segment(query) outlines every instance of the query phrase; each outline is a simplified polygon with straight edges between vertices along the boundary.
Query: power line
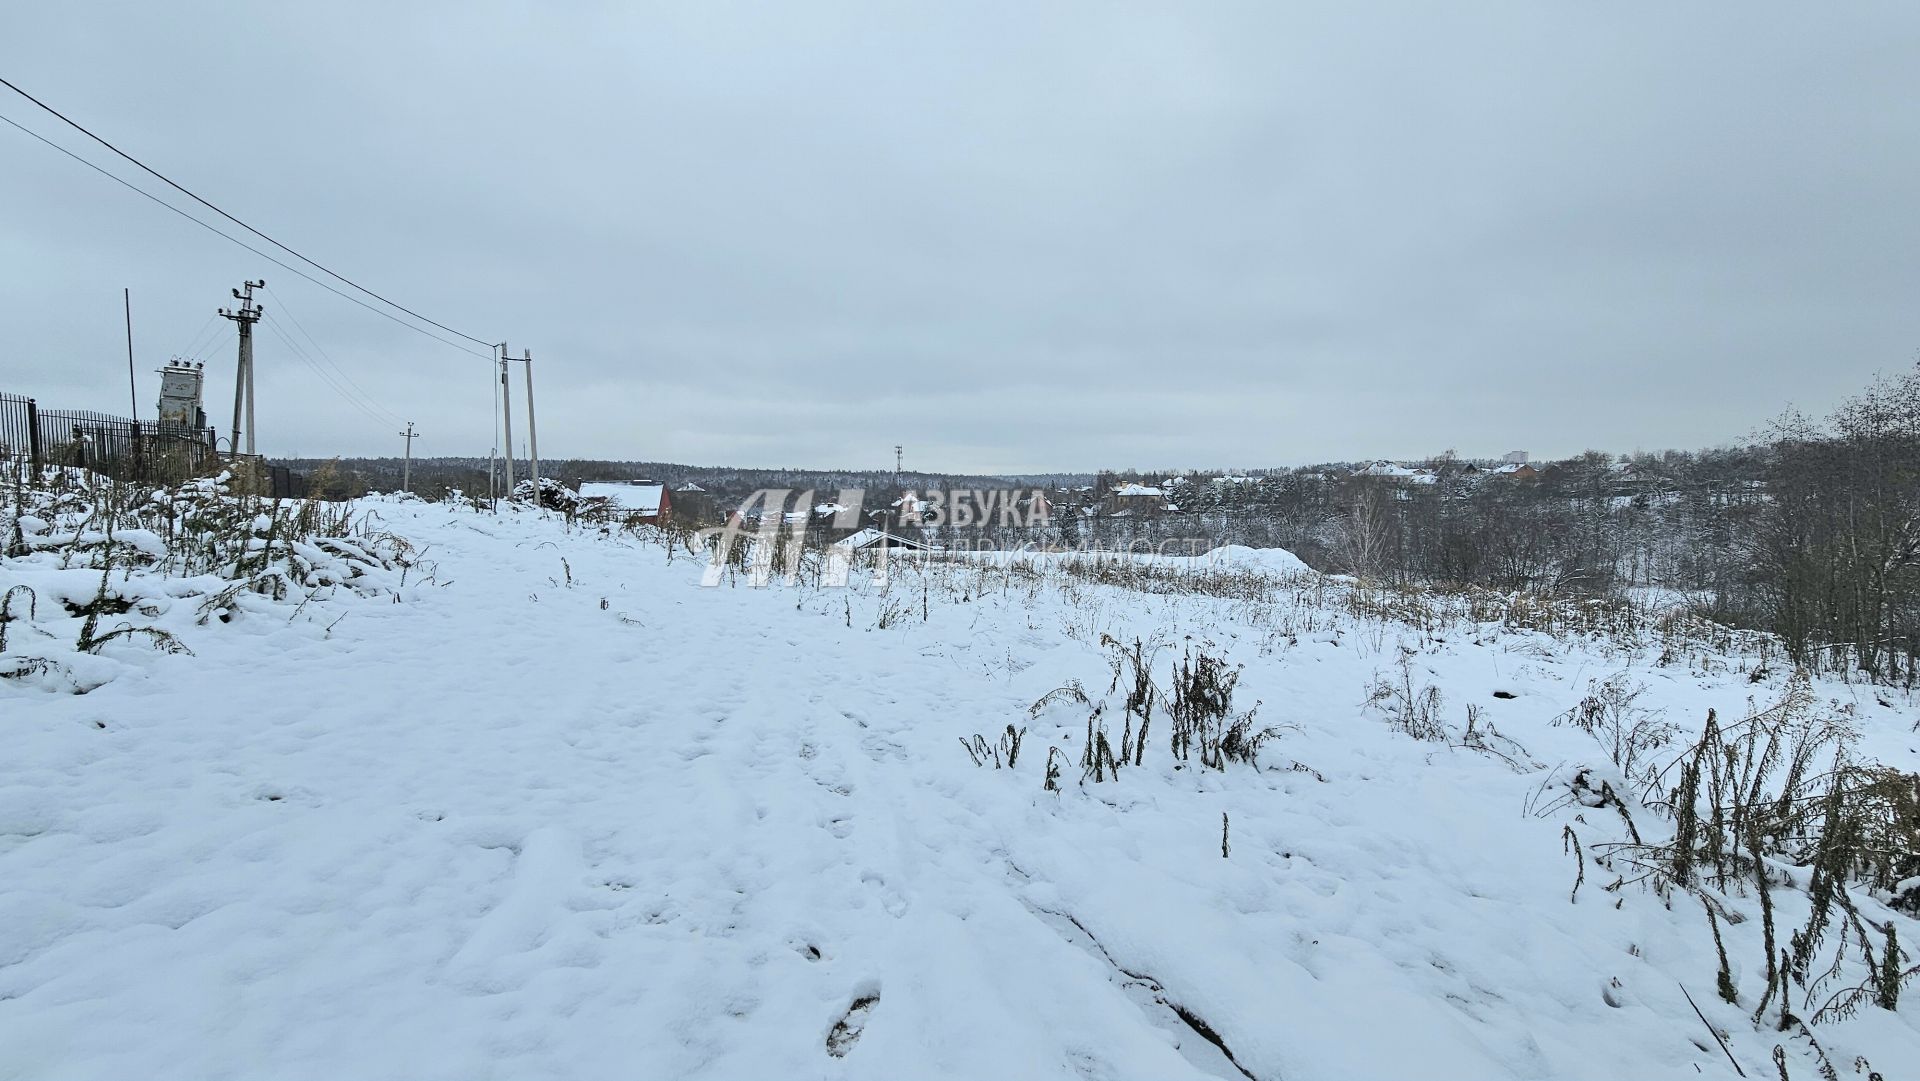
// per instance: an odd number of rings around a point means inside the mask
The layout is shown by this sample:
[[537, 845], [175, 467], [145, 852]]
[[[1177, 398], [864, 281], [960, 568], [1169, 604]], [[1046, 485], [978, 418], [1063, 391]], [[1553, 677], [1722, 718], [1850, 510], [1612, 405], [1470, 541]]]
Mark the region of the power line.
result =
[[5, 116], [0, 114], [1, 121], [117, 183], [195, 224], [316, 285], [399, 325], [468, 354], [492, 360], [491, 355], [474, 350], [407, 322], [270, 255], [151, 193]]
[[[199, 339], [214, 322], [218, 318], [217, 315], [209, 315], [206, 320], [189, 340], [190, 346], [198, 343]], [[190, 352], [191, 348], [187, 351]]]
[[478, 345], [486, 346], [492, 343], [471, 336], [431, 319], [349, 279], [241, 220], [165, 176], [1, 76], [0, 83], [125, 160], [229, 221], [342, 283], [434, 327]]
[[383, 423], [390, 423], [398, 419], [398, 415], [386, 409], [377, 399], [353, 382], [328, 358], [317, 360], [281, 323], [280, 319], [270, 310], [261, 322], [272, 329], [293, 354], [312, 369], [319, 378], [338, 394], [364, 413]]
[[312, 370], [317, 377], [343, 399], [369, 417], [384, 424], [391, 423], [396, 415], [379, 406], [378, 402], [363, 394], [356, 394], [318, 362], [279, 324], [278, 320], [269, 317], [262, 320], [288, 348], [293, 355]]
[[[213, 331], [202, 340], [197, 340], [195, 346], [184, 355], [190, 359], [197, 361], [202, 361], [211, 357], [224, 340], [219, 328], [215, 327]], [[219, 319], [217, 314], [212, 318]]]
[[382, 424], [396, 423], [397, 416], [381, 407], [373, 399], [357, 396], [345, 387], [300, 346], [276, 320], [270, 317], [262, 320], [288, 348], [292, 355], [310, 368], [321, 381], [348, 403], [370, 418]]
[[[348, 404], [376, 423], [384, 425], [393, 423], [385, 412], [378, 412], [348, 393], [330, 378], [327, 373], [313, 362], [311, 358], [293, 350], [293, 355], [308, 367], [319, 380], [338, 395]], [[284, 330], [274, 326], [274, 331], [284, 343], [289, 341]]]
[[175, 354], [187, 358], [196, 357], [200, 349], [204, 348], [201, 343], [209, 328], [213, 326], [218, 318], [218, 314], [210, 314], [202, 325], [189, 341], [187, 348]]
[[[279, 313], [285, 316], [312, 347], [322, 362], [328, 367], [349, 387], [385, 413], [384, 407], [379, 405], [378, 399], [355, 381], [347, 371], [335, 361], [304, 326], [279, 294], [267, 286], [266, 291], [276, 302]], [[399, 414], [388, 413], [392, 420], [398, 422]]]

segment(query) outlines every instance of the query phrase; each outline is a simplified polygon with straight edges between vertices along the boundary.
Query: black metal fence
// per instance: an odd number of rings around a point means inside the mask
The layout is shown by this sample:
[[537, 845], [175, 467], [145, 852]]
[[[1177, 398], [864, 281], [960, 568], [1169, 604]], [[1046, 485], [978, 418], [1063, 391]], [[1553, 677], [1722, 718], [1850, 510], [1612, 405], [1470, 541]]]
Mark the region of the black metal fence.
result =
[[220, 465], [212, 429], [140, 421], [84, 410], [52, 410], [40, 408], [34, 399], [0, 393], [0, 459], [25, 461], [37, 466], [69, 466], [87, 469], [123, 480], [170, 484], [215, 471]]
[[10, 462], [16, 459], [27, 459], [37, 462], [41, 459], [39, 447], [37, 409], [33, 399], [0, 393], [0, 461]]
[[306, 498], [310, 494], [306, 475], [293, 472], [289, 467], [267, 464], [267, 494], [272, 499]]

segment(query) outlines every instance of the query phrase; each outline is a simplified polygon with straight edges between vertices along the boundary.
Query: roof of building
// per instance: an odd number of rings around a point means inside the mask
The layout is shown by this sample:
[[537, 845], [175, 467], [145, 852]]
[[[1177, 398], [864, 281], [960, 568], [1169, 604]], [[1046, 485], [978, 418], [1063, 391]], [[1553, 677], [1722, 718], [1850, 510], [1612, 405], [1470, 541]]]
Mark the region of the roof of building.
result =
[[869, 527], [860, 530], [835, 543], [833, 547], [849, 550], [863, 550], [873, 548], [897, 548], [922, 552], [928, 548], [924, 543]]
[[1430, 470], [1410, 468], [1391, 462], [1382, 460], [1374, 462], [1359, 471], [1359, 475], [1393, 478], [1404, 483], [1419, 485], [1430, 485], [1437, 482], [1437, 478]]

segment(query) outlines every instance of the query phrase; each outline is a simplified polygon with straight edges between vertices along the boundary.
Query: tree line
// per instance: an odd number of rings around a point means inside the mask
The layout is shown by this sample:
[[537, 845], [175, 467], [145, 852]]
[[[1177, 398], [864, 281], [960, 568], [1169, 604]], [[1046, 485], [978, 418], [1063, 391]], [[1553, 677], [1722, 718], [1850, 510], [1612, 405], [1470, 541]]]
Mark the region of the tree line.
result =
[[[1727, 624], [1776, 632], [1797, 664], [1860, 669], [1874, 678], [1911, 683], [1920, 669], [1920, 369], [1878, 379], [1824, 418], [1788, 412], [1736, 447], [1617, 456], [1595, 451], [1538, 465], [1524, 481], [1447, 453], [1423, 463], [1424, 478], [1369, 476], [1352, 462], [1229, 476], [1109, 474], [1103, 480], [1160, 486], [1174, 511], [1114, 516], [1078, 474], [995, 477], [915, 472], [896, 478], [891, 471], [696, 467], [672, 463], [566, 460], [542, 463], [542, 474], [570, 484], [645, 478], [669, 484], [699, 483], [714, 506], [727, 507], [760, 488], [811, 489], [824, 502], [841, 488], [865, 488], [868, 508], [881, 508], [899, 492], [1040, 486], [1057, 503], [1047, 527], [1007, 529], [990, 523], [929, 540], [1196, 551], [1227, 544], [1287, 548], [1314, 567], [1401, 586], [1475, 587], [1604, 598], [1632, 595], [1668, 600]], [[297, 461], [323, 477], [327, 497], [342, 498], [397, 488], [401, 461], [390, 458]], [[424, 458], [412, 462], [413, 490], [427, 498], [488, 491], [486, 458]]]

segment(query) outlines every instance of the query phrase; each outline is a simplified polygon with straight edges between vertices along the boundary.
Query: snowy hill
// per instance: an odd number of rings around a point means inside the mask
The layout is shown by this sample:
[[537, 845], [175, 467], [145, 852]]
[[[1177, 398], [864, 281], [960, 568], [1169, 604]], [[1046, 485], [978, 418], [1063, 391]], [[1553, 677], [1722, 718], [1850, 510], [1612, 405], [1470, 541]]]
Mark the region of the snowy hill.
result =
[[[1920, 989], [1794, 1030], [1755, 1016], [1770, 988], [1762, 923], [1804, 924], [1815, 888], [1781, 858], [1773, 891], [1702, 886], [1717, 908], [1635, 877], [1629, 830], [1672, 836], [1637, 765], [1566, 718], [1613, 716], [1644, 727], [1644, 765], [1668, 766], [1701, 735], [1710, 709], [1728, 723], [1783, 701], [1856, 731], [1855, 759], [1916, 770], [1915, 702], [1902, 692], [1795, 678], [1765, 641], [1600, 605], [1551, 611], [1493, 599], [1381, 594], [1313, 575], [1284, 553], [1229, 552], [1218, 565], [1054, 559], [897, 564], [890, 583], [700, 586], [702, 560], [663, 537], [571, 528], [559, 517], [375, 500], [358, 509], [410, 544], [410, 572], [368, 570], [373, 588], [232, 596], [221, 620], [186, 618], [213, 581], [137, 577], [125, 584], [191, 655], [124, 638], [85, 655], [89, 689], [36, 677], [0, 679], [0, 1076], [43, 1079], [1016, 1078], [1680, 1078], [1750, 1076], [1816, 1077], [1819, 1057], [1907, 1076], [1920, 1061]], [[1895, 927], [1910, 963], [1920, 926], [1899, 888], [1853, 892], [1865, 928]], [[44, 596], [5, 648], [72, 640], [81, 616]], [[0, 564], [0, 587], [50, 583], [61, 569], [47, 551]], [[1837, 992], [1865, 980], [1843, 942]], [[1716, 993], [1722, 937], [1734, 1002]]]

